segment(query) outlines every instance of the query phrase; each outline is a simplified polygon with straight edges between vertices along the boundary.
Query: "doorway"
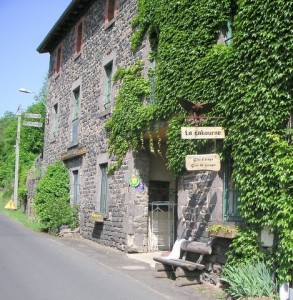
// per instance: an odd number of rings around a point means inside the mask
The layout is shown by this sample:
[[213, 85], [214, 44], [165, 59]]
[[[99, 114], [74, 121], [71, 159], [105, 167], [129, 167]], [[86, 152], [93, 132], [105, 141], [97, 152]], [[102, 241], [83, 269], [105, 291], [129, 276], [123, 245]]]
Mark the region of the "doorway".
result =
[[176, 193], [175, 189], [170, 189], [170, 182], [164, 181], [150, 180], [149, 184], [149, 249], [151, 251], [159, 250], [162, 251], [170, 251], [174, 243], [175, 227], [176, 199]]

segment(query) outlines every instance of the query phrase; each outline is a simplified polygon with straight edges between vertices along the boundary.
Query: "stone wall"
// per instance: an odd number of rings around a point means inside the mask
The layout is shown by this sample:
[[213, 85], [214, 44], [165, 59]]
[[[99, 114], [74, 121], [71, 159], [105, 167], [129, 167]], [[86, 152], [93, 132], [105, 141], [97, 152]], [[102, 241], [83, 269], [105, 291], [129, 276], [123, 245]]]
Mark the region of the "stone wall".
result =
[[29, 171], [27, 177], [26, 181], [27, 193], [27, 200], [24, 207], [25, 211], [29, 218], [33, 220], [35, 216], [33, 205], [33, 200], [37, 186], [42, 175], [43, 175], [42, 160], [42, 154], [38, 155], [34, 162], [34, 164]]
[[218, 222], [222, 223], [222, 209], [223, 187], [223, 182], [218, 173], [214, 172], [203, 172], [201, 173], [189, 172], [180, 177], [178, 189], [178, 218], [179, 222], [178, 227], [178, 238], [191, 238], [194, 240], [199, 240], [205, 242], [209, 239], [208, 238], [206, 231], [207, 226]]

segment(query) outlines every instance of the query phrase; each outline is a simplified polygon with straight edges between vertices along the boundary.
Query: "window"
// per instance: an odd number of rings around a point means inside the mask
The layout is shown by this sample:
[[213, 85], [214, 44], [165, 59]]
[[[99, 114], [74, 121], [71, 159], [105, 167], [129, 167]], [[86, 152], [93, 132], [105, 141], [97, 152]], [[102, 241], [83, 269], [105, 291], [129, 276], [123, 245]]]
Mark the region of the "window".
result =
[[73, 192], [72, 203], [73, 205], [77, 205], [78, 201], [78, 197], [79, 191], [78, 186], [79, 188], [79, 175], [78, 170], [74, 170], [72, 173], [73, 179]]
[[105, 81], [105, 91], [104, 108], [107, 109], [110, 107], [110, 106], [112, 98], [111, 93], [112, 95], [112, 85], [113, 67], [113, 61], [111, 61], [104, 67]]
[[77, 143], [78, 139], [78, 119], [79, 111], [80, 93], [80, 86], [73, 91], [73, 101], [72, 114], [71, 133], [71, 143]]
[[57, 103], [53, 106], [52, 119], [52, 137], [54, 137], [54, 139], [57, 135], [59, 123], [58, 125], [58, 103]]
[[108, 183], [107, 174], [108, 164], [106, 163], [100, 165], [101, 182], [100, 193], [100, 212], [104, 213], [107, 212], [107, 206], [108, 188]]
[[230, 45], [232, 41], [233, 36], [232, 35], [232, 18], [230, 18], [227, 22], [226, 33], [226, 37], [225, 41], [226, 45]]
[[78, 53], [81, 51], [82, 47], [83, 31], [83, 22], [81, 22], [77, 25], [76, 32], [76, 47], [75, 52]]
[[287, 125], [286, 132], [286, 140], [287, 140], [289, 144], [293, 144], [293, 112], [291, 112]]
[[150, 83], [150, 103], [154, 103], [155, 101], [155, 92], [156, 76], [155, 72], [156, 70], [156, 61], [154, 58], [153, 65], [151, 74]]
[[59, 73], [61, 68], [61, 63], [62, 49], [60, 45], [57, 50], [56, 58], [55, 69], [55, 73]]
[[107, 24], [109, 23], [116, 17], [117, 13], [117, 0], [107, 0], [106, 4], [106, 8], [105, 23]]
[[223, 203], [224, 221], [240, 221], [241, 219], [239, 212], [239, 205], [238, 201], [239, 191], [235, 188], [232, 176], [232, 164], [231, 160], [229, 160], [225, 162], [224, 167], [224, 188]]

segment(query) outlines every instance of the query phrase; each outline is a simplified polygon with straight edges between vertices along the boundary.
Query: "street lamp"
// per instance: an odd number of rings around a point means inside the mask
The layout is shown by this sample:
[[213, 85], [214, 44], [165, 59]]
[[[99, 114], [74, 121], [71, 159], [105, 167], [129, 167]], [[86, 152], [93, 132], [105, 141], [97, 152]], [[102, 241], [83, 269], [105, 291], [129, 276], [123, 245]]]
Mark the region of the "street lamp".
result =
[[48, 125], [49, 121], [49, 116], [48, 107], [46, 103], [33, 91], [29, 90], [25, 88], [20, 88], [19, 91], [23, 93], [31, 94], [35, 95], [33, 96], [44, 105], [46, 109], [46, 122]]
[[25, 88], [20, 88], [19, 91], [24, 93], [33, 94], [37, 99], [39, 101], [44, 105], [46, 109], [48, 108], [45, 102], [34, 92]]

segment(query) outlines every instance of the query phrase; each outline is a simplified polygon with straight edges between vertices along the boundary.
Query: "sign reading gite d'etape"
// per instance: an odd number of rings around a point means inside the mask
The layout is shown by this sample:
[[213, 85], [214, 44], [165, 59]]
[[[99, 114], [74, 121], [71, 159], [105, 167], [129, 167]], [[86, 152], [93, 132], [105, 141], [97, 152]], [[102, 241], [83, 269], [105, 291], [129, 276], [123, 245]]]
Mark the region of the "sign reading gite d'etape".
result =
[[220, 158], [218, 154], [204, 154], [202, 155], [187, 155], [185, 159], [186, 167], [187, 171], [219, 171], [220, 169]]
[[24, 126], [35, 127], [42, 127], [42, 123], [38, 122], [34, 122], [24, 121], [23, 124]]
[[225, 133], [223, 128], [221, 127], [181, 127], [181, 138], [184, 139], [224, 139], [225, 137]]

